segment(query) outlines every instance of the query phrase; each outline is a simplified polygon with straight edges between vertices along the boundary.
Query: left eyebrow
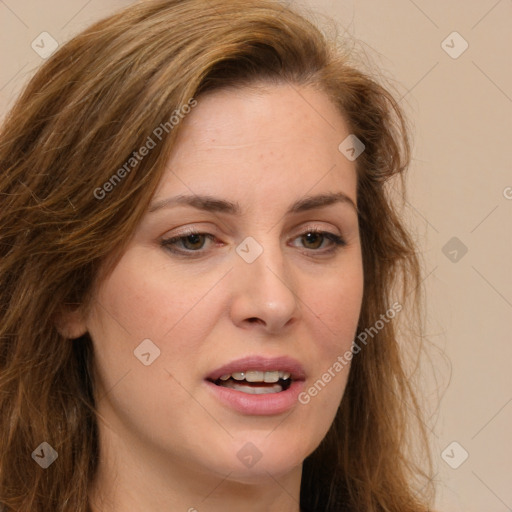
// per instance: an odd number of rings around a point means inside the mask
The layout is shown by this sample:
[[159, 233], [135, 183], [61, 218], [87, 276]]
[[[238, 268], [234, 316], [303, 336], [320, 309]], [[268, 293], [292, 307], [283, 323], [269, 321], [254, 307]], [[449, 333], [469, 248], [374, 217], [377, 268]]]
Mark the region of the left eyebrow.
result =
[[[181, 205], [190, 206], [197, 209], [212, 212], [224, 213], [234, 215], [241, 215], [242, 209], [238, 203], [229, 201], [209, 195], [180, 195], [154, 202], [149, 207], [148, 212], [151, 213], [164, 208], [170, 208]], [[349, 196], [342, 192], [315, 195], [303, 198], [293, 203], [286, 212], [287, 215], [303, 212], [332, 205], [337, 203], [348, 204], [359, 214], [356, 203]]]

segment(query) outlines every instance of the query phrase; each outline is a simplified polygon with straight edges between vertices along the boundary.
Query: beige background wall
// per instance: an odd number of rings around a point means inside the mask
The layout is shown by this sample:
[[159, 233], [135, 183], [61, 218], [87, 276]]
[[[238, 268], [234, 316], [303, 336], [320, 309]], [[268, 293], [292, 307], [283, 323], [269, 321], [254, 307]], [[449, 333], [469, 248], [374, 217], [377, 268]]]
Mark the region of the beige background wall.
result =
[[[425, 283], [428, 299], [428, 334], [433, 342], [444, 350], [451, 362], [451, 370], [438, 357], [433, 360], [440, 373], [439, 388], [445, 390], [438, 414], [430, 419], [437, 471], [438, 511], [473, 512], [503, 512], [512, 510], [512, 371], [512, 345], [510, 332], [512, 313], [511, 229], [512, 207], [512, 68], [512, 0], [453, 1], [393, 0], [382, 2], [363, 0], [304, 0], [290, 3], [316, 10], [318, 23], [325, 23], [325, 14], [334, 18], [341, 32], [357, 39], [356, 47], [385, 69], [386, 76], [396, 82], [404, 107], [415, 126], [415, 146], [407, 210], [423, 251]], [[43, 60], [31, 47], [32, 41], [45, 30], [60, 44], [91, 22], [130, 2], [119, 0], [49, 0], [42, 2], [23, 0], [0, 0], [0, 115], [4, 115], [20, 89]], [[466, 451], [470, 456], [461, 464]]]

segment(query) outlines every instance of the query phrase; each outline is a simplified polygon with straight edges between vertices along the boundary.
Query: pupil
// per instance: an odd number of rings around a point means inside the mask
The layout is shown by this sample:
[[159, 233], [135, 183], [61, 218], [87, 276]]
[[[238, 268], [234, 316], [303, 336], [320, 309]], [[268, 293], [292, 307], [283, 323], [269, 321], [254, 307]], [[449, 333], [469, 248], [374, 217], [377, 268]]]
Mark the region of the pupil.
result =
[[[310, 232], [305, 235], [306, 239], [307, 239], [307, 243], [313, 243], [314, 245], [314, 239], [316, 238], [320, 239], [321, 235], [317, 233]], [[309, 238], [313, 237], [313, 241]], [[315, 248], [317, 245], [319, 244], [315, 244]]]
[[[198, 234], [191, 234], [193, 235], [188, 235], [185, 241], [188, 242], [192, 239], [192, 245], [194, 245], [198, 243], [198, 238], [199, 240], [202, 235]], [[194, 247], [192, 248], [196, 248], [198, 247]]]

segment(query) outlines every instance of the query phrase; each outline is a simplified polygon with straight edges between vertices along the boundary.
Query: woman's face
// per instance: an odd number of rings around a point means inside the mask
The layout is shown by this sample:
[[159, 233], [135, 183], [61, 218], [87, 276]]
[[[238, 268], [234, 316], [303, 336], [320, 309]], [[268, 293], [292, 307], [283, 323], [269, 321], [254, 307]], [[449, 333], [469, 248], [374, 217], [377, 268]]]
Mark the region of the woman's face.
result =
[[239, 482], [256, 481], [269, 473], [276, 476], [295, 471], [326, 435], [341, 402], [350, 366], [340, 367], [339, 358], [352, 348], [362, 300], [363, 276], [357, 213], [355, 165], [337, 148], [350, 134], [344, 121], [324, 94], [312, 88], [268, 85], [262, 93], [247, 89], [217, 91], [203, 95], [183, 123], [178, 144], [148, 211], [113, 272], [101, 282], [83, 326], [90, 332], [94, 344], [101, 435], [119, 448], [116, 457], [167, 471], [173, 468], [198, 474], [221, 474]]

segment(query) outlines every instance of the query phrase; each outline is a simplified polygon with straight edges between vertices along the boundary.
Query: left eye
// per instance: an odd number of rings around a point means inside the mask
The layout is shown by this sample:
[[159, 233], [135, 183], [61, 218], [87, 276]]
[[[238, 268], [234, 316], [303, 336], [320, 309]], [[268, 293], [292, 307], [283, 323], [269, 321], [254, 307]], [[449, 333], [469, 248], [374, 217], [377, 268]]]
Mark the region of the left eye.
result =
[[[194, 232], [188, 232], [185, 234], [167, 239], [161, 241], [161, 245], [171, 252], [177, 254], [186, 254], [197, 253], [201, 254], [204, 246], [207, 239], [215, 241], [215, 236], [208, 233]], [[333, 233], [312, 229], [310, 229], [295, 238], [304, 240], [306, 244], [312, 245], [305, 248], [314, 252], [330, 253], [334, 251], [347, 244], [342, 237]], [[327, 239], [331, 244], [328, 250], [318, 251]]]
[[[326, 252], [335, 251], [338, 247], [346, 245], [342, 237], [333, 233], [328, 232], [324, 231], [314, 230], [308, 230], [298, 237], [307, 241], [305, 242], [311, 244], [315, 247], [305, 247], [309, 249], [315, 250], [319, 249], [323, 242], [327, 240], [331, 242], [331, 249]], [[316, 243], [320, 240], [320, 244]]]

